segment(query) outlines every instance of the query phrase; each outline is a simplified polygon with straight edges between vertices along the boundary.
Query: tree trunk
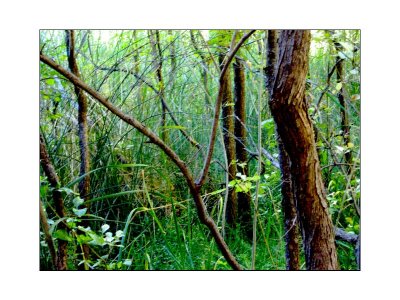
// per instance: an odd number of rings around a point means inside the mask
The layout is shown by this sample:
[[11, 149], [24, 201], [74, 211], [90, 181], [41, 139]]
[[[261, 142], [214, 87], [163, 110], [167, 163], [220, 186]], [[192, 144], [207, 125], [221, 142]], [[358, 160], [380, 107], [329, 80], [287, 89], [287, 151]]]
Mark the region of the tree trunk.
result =
[[[223, 88], [222, 92], [223, 96], [222, 101], [222, 119], [224, 143], [227, 156], [228, 164], [228, 173], [229, 181], [235, 180], [237, 171], [236, 164], [236, 151], [234, 133], [235, 129], [234, 116], [234, 104], [232, 96], [232, 88], [230, 72], [230, 67], [224, 75], [225, 76]], [[234, 227], [236, 226], [238, 214], [238, 209], [237, 196], [235, 188], [229, 188], [228, 192], [227, 211], [226, 217], [227, 223]], [[220, 63], [222, 63], [225, 56], [221, 54], [219, 57]], [[223, 69], [223, 65], [221, 65], [221, 69]]]
[[[276, 132], [280, 157], [279, 164], [280, 162], [281, 179], [282, 183], [281, 188], [285, 238], [286, 246], [286, 270], [299, 270], [300, 266], [299, 261], [300, 254], [299, 245], [300, 240], [299, 235], [297, 215], [295, 204], [295, 199], [292, 180], [290, 167], [291, 163], [282, 141], [278, 134]], [[274, 74], [278, 53], [278, 40], [279, 32], [276, 30], [269, 30], [266, 32], [267, 36], [267, 62], [265, 70], [266, 80], [266, 86], [270, 97], [271, 96], [274, 82], [275, 79]]]
[[305, 83], [308, 67], [308, 55], [311, 37], [310, 30], [283, 30], [279, 42], [279, 57], [277, 67], [275, 71], [275, 80], [269, 105], [277, 126], [277, 130], [291, 162], [291, 173], [296, 205], [302, 232], [304, 249], [307, 269], [312, 270], [337, 270], [338, 266], [333, 227], [328, 208], [314, 137], [313, 127], [307, 109], [305, 98]]
[[[341, 86], [337, 94], [340, 105], [341, 124], [341, 128], [343, 141], [346, 148], [351, 141], [349, 121], [348, 114], [348, 109], [347, 104], [344, 97], [344, 60], [339, 56], [339, 52], [343, 51], [343, 46], [333, 38], [333, 42], [337, 53], [336, 60], [336, 79], [338, 84], [341, 83]], [[352, 151], [345, 151], [344, 157], [346, 165], [344, 166], [348, 176], [351, 172], [351, 167], [353, 158], [352, 157]]]
[[166, 128], [166, 119], [167, 109], [164, 103], [165, 99], [164, 92], [164, 83], [162, 73], [162, 52], [160, 47], [160, 43], [159, 32], [158, 30], [153, 31], [149, 29], [149, 37], [151, 45], [153, 56], [154, 57], [153, 64], [156, 74], [158, 84], [158, 88], [160, 99], [162, 112], [161, 121], [161, 137], [164, 142], [168, 142], [168, 132]]
[[[235, 131], [236, 145], [237, 171], [248, 177], [248, 172], [246, 142], [246, 130], [245, 126], [246, 122], [246, 109], [245, 86], [245, 81], [244, 66], [242, 60], [237, 58], [235, 63], [233, 64], [234, 72], [234, 84], [235, 104], [234, 108], [235, 112]], [[238, 214], [238, 221], [248, 236], [251, 237], [252, 232], [251, 215], [251, 192], [237, 192]]]
[[[90, 169], [89, 163], [90, 155], [89, 153], [88, 138], [87, 107], [88, 105], [86, 96], [80, 88], [75, 86], [75, 92], [78, 102], [78, 131], [80, 151], [80, 177], [88, 173]], [[76, 60], [75, 53], [75, 34], [73, 30], [66, 30], [66, 37], [67, 53], [70, 71], [80, 79], [80, 74]], [[83, 200], [88, 200], [90, 191], [90, 177], [88, 174], [80, 181], [78, 185], [80, 196]], [[83, 259], [86, 260], [89, 258], [89, 246], [85, 244], [82, 248], [83, 250]], [[87, 264], [81, 264], [79, 268], [88, 269]], [[84, 219], [81, 224], [85, 227], [89, 225]], [[89, 208], [87, 204], [83, 204], [87, 207], [87, 213], [89, 212]]]
[[[56, 214], [60, 218], [66, 217], [65, 216], [64, 204], [61, 192], [57, 190], [60, 185], [59, 179], [51, 162], [46, 148], [44, 139], [42, 135], [40, 135], [40, 162], [43, 170], [48, 179], [50, 186], [53, 188], [52, 193]], [[56, 266], [56, 270], [66, 270], [67, 250], [67, 241], [58, 240], [58, 244]], [[63, 221], [58, 224], [59, 229], [65, 229], [67, 228]]]

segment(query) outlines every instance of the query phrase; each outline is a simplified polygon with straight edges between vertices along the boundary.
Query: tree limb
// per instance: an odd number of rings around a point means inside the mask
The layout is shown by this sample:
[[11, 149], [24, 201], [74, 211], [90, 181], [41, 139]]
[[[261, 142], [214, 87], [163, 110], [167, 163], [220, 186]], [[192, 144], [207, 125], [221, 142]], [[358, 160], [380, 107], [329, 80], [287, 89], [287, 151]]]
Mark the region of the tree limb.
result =
[[244, 42], [256, 31], [252, 29], [250, 32], [243, 36], [234, 49], [230, 51], [227, 55], [226, 59], [224, 59], [225, 63], [220, 75], [219, 81], [220, 85], [215, 107], [214, 117], [210, 140], [209, 144], [206, 158], [204, 162], [204, 166], [201, 173], [199, 177], [196, 181], [196, 188], [200, 189], [204, 183], [206, 179], [210, 165], [211, 160], [213, 153], [214, 148], [218, 124], [219, 123], [220, 109], [222, 101], [223, 95], [223, 88], [225, 84], [225, 74], [232, 60], [236, 53]]
[[201, 222], [208, 227], [224, 257], [232, 268], [236, 270], [241, 270], [242, 268], [230, 251], [222, 236], [219, 232], [218, 228], [212, 218], [208, 214], [206, 207], [201, 197], [199, 190], [194, 182], [192, 174], [187, 166], [174, 151], [159, 138], [156, 134], [135, 118], [127, 115], [120, 110], [94, 89], [89, 86], [76, 76], [56, 63], [45, 55], [40, 54], [40, 60], [44, 63], [64, 76], [72, 83], [86, 92], [108, 109], [110, 111], [121, 119], [135, 128], [144, 135], [148, 137], [152, 143], [156, 144], [176, 165], [180, 170], [185, 178], [196, 205], [198, 215]]

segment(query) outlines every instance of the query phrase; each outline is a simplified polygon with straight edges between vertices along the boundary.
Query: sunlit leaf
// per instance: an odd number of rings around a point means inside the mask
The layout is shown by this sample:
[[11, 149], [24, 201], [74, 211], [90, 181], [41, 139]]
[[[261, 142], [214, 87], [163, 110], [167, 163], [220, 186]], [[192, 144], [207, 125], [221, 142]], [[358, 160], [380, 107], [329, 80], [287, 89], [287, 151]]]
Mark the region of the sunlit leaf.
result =
[[72, 208], [73, 211], [76, 216], [81, 217], [84, 215], [85, 215], [85, 214], [87, 210], [87, 208], [78, 209], [74, 208]]
[[74, 240], [73, 239], [65, 230], [59, 229], [58, 230], [54, 232], [53, 236], [58, 239], [70, 242]]
[[105, 224], [101, 226], [102, 233], [106, 232], [110, 227], [108, 224]]

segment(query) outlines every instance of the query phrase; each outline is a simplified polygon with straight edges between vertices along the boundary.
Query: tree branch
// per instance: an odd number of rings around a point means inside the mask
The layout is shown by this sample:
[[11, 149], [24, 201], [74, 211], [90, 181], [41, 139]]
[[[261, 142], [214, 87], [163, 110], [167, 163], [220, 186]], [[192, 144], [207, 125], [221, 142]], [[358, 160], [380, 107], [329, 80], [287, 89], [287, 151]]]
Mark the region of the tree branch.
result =
[[72, 83], [86, 92], [108, 109], [110, 111], [121, 119], [135, 128], [144, 135], [148, 137], [152, 143], [156, 144], [176, 165], [181, 171], [186, 180], [187, 183], [194, 200], [199, 218], [209, 229], [223, 255], [231, 267], [236, 270], [240, 270], [243, 269], [232, 254], [220, 233], [213, 219], [209, 216], [205, 205], [201, 198], [199, 191], [194, 181], [191, 173], [187, 166], [172, 149], [161, 140], [156, 134], [135, 118], [127, 115], [115, 106], [99, 93], [85, 83], [76, 76], [56, 63], [46, 56], [40, 53], [40, 60], [44, 63], [64, 76]]
[[225, 84], [225, 74], [232, 60], [236, 53], [244, 42], [256, 31], [252, 29], [250, 32], [243, 36], [234, 49], [230, 51], [227, 55], [226, 59], [224, 59], [225, 63], [223, 68], [220, 74], [220, 78], [219, 79], [220, 85], [216, 102], [215, 106], [215, 110], [213, 123], [210, 140], [208, 148], [207, 154], [202, 171], [199, 177], [196, 181], [196, 188], [199, 190], [204, 183], [206, 179], [210, 165], [211, 160], [213, 153], [214, 148], [218, 124], [219, 123], [220, 109], [222, 101], [223, 93], [223, 88]]

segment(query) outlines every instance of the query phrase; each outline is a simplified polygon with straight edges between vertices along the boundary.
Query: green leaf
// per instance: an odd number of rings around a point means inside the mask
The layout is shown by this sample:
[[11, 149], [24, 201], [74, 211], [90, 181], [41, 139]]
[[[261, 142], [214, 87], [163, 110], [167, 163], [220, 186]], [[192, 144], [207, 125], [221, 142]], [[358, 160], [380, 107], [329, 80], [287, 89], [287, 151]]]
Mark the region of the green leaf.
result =
[[46, 82], [45, 80], [46, 84], [50, 85], [54, 85], [55, 84], [55, 80], [53, 78], [49, 78], [51, 79], [47, 79]]
[[211, 195], [209, 196], [214, 195], [224, 192], [226, 189], [224, 188], [222, 189], [220, 189], [212, 192], [207, 195]]
[[91, 239], [90, 244], [95, 245], [101, 246], [105, 245], [105, 241], [103, 237], [96, 234], [97, 233], [92, 232], [88, 232], [88, 234], [92, 240]]
[[105, 224], [101, 226], [102, 233], [106, 232], [110, 227], [108, 224]]
[[86, 235], [82, 234], [81, 234], [77, 236], [77, 242], [80, 244], [89, 244], [92, 240], [92, 238]]
[[64, 230], [60, 229], [56, 231], [55, 231], [53, 235], [55, 238], [66, 241], [71, 242], [73, 241], [73, 238]]
[[58, 191], [66, 193], [68, 195], [70, 194], [79, 195], [79, 193], [75, 192], [72, 190], [66, 187], [61, 187], [63, 188], [59, 188]]
[[123, 263], [123, 264], [127, 266], [131, 266], [132, 264], [132, 260], [130, 259], [125, 259]]
[[74, 208], [72, 209], [75, 215], [79, 217], [82, 217], [84, 214], [85, 216], [85, 214], [87, 210], [87, 208], [79, 209]]
[[106, 236], [105, 239], [106, 242], [110, 243], [112, 242], [114, 238], [113, 239], [113, 234], [110, 232], [106, 232], [105, 235]]
[[75, 197], [73, 200], [73, 203], [75, 207], [76, 208], [77, 208], [84, 203], [84, 200], [78, 196], [79, 197]]
[[340, 83], [337, 83], [335, 88], [338, 92], [342, 87], [342, 82], [338, 82]]

